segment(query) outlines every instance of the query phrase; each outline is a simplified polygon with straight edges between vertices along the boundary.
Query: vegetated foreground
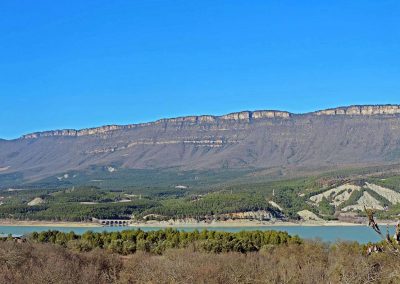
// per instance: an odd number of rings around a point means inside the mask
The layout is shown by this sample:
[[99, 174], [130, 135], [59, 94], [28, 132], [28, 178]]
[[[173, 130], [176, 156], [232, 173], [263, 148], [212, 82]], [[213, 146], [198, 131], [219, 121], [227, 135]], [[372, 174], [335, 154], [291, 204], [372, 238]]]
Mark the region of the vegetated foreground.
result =
[[384, 253], [374, 253], [367, 256], [363, 247], [356, 243], [338, 243], [331, 245], [315, 242], [287, 243], [265, 246], [258, 251], [244, 254], [235, 252], [215, 253], [208, 253], [191, 246], [184, 248], [168, 249], [161, 255], [139, 251], [128, 256], [123, 256], [104, 249], [95, 249], [89, 252], [79, 252], [72, 248], [53, 244], [45, 244], [33, 242], [17, 243], [13, 241], [2, 241], [0, 245], [0, 283], [314, 283], [400, 283], [400, 262], [393, 259], [392, 255]]

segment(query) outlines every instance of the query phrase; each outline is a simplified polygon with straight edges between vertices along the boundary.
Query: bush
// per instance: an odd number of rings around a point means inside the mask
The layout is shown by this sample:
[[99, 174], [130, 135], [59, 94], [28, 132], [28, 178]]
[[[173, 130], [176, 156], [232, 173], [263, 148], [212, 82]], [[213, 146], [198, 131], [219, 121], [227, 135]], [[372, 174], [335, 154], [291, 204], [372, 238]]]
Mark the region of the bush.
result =
[[[115, 255], [104, 249], [95, 249], [90, 252], [75, 252], [61, 246], [50, 244], [28, 243], [17, 244], [12, 241], [0, 242], [0, 283], [90, 283], [234, 283], [361, 283], [400, 283], [400, 263], [394, 260], [392, 255], [385, 253], [378, 253], [368, 256], [364, 253], [363, 247], [357, 243], [337, 243], [330, 245], [317, 242], [305, 242], [301, 244], [273, 245], [263, 245], [261, 251], [249, 253], [223, 252], [225, 243], [222, 239], [202, 240], [206, 244], [210, 244], [211, 250], [217, 250], [217, 254], [201, 252], [195, 247], [190, 246], [185, 249], [167, 249], [160, 255], [150, 254], [142, 251], [126, 256]], [[242, 246], [244, 242], [236, 242], [235, 246]]]

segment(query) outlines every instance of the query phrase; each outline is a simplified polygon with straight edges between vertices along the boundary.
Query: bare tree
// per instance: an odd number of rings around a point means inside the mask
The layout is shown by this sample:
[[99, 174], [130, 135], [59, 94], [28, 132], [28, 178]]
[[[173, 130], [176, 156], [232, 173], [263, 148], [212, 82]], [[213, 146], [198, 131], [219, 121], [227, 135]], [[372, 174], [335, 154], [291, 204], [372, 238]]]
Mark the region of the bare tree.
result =
[[387, 225], [386, 234], [384, 236], [380, 229], [378, 224], [376, 222], [374, 217], [375, 211], [372, 209], [368, 209], [364, 206], [365, 213], [367, 214], [368, 220], [368, 226], [372, 228], [388, 245], [387, 247], [389, 252], [397, 256], [398, 257], [400, 257], [400, 223], [395, 224], [395, 233], [393, 238], [390, 237], [389, 229], [389, 225]]

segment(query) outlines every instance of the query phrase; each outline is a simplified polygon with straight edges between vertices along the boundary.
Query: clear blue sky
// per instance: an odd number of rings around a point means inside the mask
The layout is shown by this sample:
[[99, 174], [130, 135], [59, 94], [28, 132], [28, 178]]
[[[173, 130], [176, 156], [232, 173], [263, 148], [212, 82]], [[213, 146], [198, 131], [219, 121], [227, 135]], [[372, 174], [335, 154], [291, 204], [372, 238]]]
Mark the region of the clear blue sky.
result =
[[28, 132], [64, 128], [80, 128], [109, 124], [124, 124], [192, 114], [221, 114], [235, 111], [261, 109], [278, 109], [301, 112], [341, 105], [400, 103], [400, 1], [360, 0], [346, 1], [268, 1], [170, 0], [116, 1], [86, 0], [72, 1], [13, 0], [0, 2], [0, 137], [10, 139]]

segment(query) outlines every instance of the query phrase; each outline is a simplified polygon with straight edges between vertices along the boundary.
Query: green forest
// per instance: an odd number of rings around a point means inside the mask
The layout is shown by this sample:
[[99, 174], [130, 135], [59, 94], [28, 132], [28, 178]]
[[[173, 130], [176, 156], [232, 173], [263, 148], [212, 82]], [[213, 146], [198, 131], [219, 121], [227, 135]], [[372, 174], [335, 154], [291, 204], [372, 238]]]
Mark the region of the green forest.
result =
[[140, 230], [127, 230], [119, 232], [107, 232], [97, 233], [89, 231], [79, 236], [73, 232], [65, 233], [58, 231], [33, 232], [28, 238], [35, 242], [56, 244], [83, 252], [87, 252], [97, 248], [105, 249], [118, 254], [126, 255], [141, 251], [158, 254], [162, 254], [166, 249], [188, 248], [189, 246], [195, 250], [216, 253], [237, 252], [244, 253], [255, 252], [268, 246], [287, 244], [299, 244], [303, 241], [297, 236], [290, 236], [287, 232], [267, 231], [244, 231], [236, 233], [209, 231], [208, 230], [188, 232], [181, 231], [174, 229], [164, 229], [166, 230], [151, 231], [147, 232]]
[[[96, 178], [99, 173], [96, 168], [84, 174], [70, 173], [78, 176], [74, 183], [61, 181], [58, 185], [53, 179], [48, 179], [16, 189], [4, 188], [0, 190], [0, 219], [86, 222], [94, 219], [131, 219], [136, 221], [181, 219], [190, 218], [201, 221], [214, 220], [223, 220], [233, 217], [234, 213], [263, 211], [268, 213], [272, 219], [299, 220], [298, 211], [307, 210], [326, 220], [336, 219], [336, 213], [347, 206], [355, 204], [366, 192], [388, 209], [377, 214], [389, 218], [400, 213], [400, 207], [389, 202], [386, 198], [367, 188], [352, 192], [348, 199], [335, 208], [332, 204], [332, 196], [326, 196], [317, 204], [310, 203], [310, 197], [314, 196], [344, 183], [362, 184], [367, 181], [382, 186], [386, 186], [395, 191], [400, 191], [397, 184], [399, 175], [380, 172], [375, 166], [367, 169], [348, 169], [306, 177], [299, 177], [269, 180], [265, 175], [260, 177], [252, 173], [240, 171], [214, 172], [200, 172], [190, 171], [179, 174], [173, 170], [160, 172], [145, 170], [128, 170], [120, 172], [118, 177], [104, 176], [101, 183], [93, 186], [87, 178]], [[281, 207], [271, 206], [272, 201]]]

